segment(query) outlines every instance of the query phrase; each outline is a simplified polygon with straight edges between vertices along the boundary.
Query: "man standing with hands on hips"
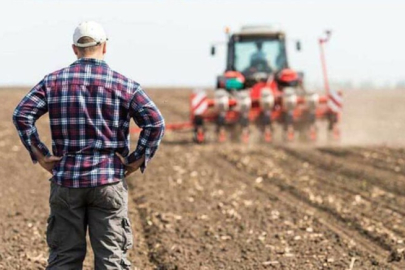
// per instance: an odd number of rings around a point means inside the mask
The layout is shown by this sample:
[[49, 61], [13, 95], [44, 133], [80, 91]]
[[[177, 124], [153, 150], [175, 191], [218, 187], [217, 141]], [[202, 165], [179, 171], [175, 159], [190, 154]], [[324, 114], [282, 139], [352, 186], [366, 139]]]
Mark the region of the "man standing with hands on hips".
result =
[[[81, 269], [86, 253], [86, 232], [88, 227], [91, 244], [95, 257], [94, 268], [98, 270], [109, 269], [130, 269], [130, 264], [126, 257], [126, 252], [132, 245], [132, 234], [127, 211], [128, 197], [127, 186], [124, 178], [139, 169], [143, 172], [154, 155], [161, 141], [164, 131], [164, 120], [156, 106], [136, 82], [112, 70], [103, 59], [106, 52], [107, 37], [101, 25], [95, 22], [88, 21], [80, 24], [76, 29], [73, 36], [73, 50], [78, 59], [72, 65], [45, 76], [22, 100], [14, 111], [13, 120], [23, 144], [27, 148], [34, 163], [38, 162], [41, 166], [52, 174], [50, 197], [50, 214], [47, 227], [47, 242], [50, 249], [47, 269], [69, 270], [74, 269]], [[41, 142], [34, 122], [48, 111], [52, 136], [53, 156], [46, 146]], [[129, 126], [132, 118], [142, 130], [135, 152], [129, 153]]]

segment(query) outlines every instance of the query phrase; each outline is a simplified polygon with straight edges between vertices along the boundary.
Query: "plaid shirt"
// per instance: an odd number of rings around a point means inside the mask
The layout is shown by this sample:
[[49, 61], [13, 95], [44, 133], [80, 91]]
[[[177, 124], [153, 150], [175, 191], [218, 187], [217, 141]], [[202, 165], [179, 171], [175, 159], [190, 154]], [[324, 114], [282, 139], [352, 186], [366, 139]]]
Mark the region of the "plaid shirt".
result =
[[[51, 131], [52, 135], [52, 148], [54, 156], [63, 156], [62, 160], [56, 164], [52, 171], [53, 175], [51, 180], [62, 186], [76, 188], [93, 187], [120, 181], [124, 176], [124, 166], [114, 152], [118, 152], [126, 158], [126, 163], [132, 163], [145, 155], [145, 161], [141, 168], [142, 173], [157, 150], [164, 132], [164, 120], [158, 109], [137, 83], [110, 69], [104, 61], [86, 58], [81, 58], [68, 67], [48, 75], [25, 96], [14, 111], [13, 120], [23, 143], [29, 152], [34, 163], [38, 162], [30, 146], [35, 146], [46, 156], [52, 155], [47, 147], [41, 142], [34, 122], [45, 113], [49, 113]], [[129, 127], [131, 117], [142, 130], [135, 152], [129, 153]]]

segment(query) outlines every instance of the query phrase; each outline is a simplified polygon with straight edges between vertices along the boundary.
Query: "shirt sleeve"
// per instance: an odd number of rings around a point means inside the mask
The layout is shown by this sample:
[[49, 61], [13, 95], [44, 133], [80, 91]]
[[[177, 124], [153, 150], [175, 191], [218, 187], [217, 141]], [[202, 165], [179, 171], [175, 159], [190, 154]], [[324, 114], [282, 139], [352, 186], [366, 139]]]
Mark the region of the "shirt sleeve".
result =
[[46, 90], [44, 80], [42, 80], [23, 98], [14, 111], [13, 116], [13, 122], [18, 132], [18, 134], [22, 142], [25, 147], [29, 152], [33, 163], [37, 163], [37, 159], [32, 150], [32, 145], [38, 148], [44, 156], [50, 156], [51, 154], [47, 147], [40, 140], [35, 124], [36, 120], [40, 118], [44, 114], [48, 111], [48, 108], [46, 98]]
[[126, 157], [126, 164], [131, 163], [139, 159], [144, 155], [145, 159], [144, 164], [141, 165], [141, 171], [143, 173], [148, 163], [151, 160], [159, 146], [164, 133], [165, 127], [164, 119], [161, 113], [153, 102], [139, 86], [136, 91], [130, 103], [129, 108], [130, 115], [138, 126], [142, 129], [135, 151]]

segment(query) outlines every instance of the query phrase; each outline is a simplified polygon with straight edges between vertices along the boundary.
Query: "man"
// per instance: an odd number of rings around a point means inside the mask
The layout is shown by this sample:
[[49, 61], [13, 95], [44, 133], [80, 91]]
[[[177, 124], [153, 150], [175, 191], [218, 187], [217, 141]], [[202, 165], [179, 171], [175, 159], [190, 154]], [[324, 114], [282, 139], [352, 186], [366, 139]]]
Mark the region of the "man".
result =
[[257, 51], [252, 54], [250, 58], [250, 67], [254, 68], [256, 70], [254, 71], [269, 72], [270, 69], [268, 61], [265, 53], [262, 49], [263, 45], [262, 42], [256, 42], [256, 45]]
[[[29, 152], [34, 163], [38, 162], [41, 166], [52, 174], [50, 197], [50, 214], [47, 227], [47, 241], [50, 251], [47, 269], [81, 269], [86, 252], [86, 231], [88, 226], [91, 243], [95, 256], [95, 269], [130, 269], [130, 264], [126, 257], [126, 252], [132, 245], [132, 234], [127, 212], [127, 186], [124, 178], [139, 169], [143, 172], [157, 149], [164, 132], [164, 121], [161, 114], [154, 104], [137, 83], [112, 70], [103, 60], [106, 49], [107, 36], [99, 24], [90, 21], [81, 23], [76, 29], [73, 36], [73, 50], [78, 60], [68, 67], [49, 74], [26, 95], [14, 111], [13, 120], [23, 144]], [[34, 122], [47, 112], [49, 113], [52, 138], [53, 156], [45, 145], [41, 142]], [[131, 117], [142, 130], [135, 152], [129, 153], [129, 126]]]
[[252, 54], [250, 60], [251, 58], [251, 62], [255, 61], [260, 60], [266, 61], [266, 56], [262, 49], [263, 44], [261, 43], [263, 42], [255, 42], [257, 51]]

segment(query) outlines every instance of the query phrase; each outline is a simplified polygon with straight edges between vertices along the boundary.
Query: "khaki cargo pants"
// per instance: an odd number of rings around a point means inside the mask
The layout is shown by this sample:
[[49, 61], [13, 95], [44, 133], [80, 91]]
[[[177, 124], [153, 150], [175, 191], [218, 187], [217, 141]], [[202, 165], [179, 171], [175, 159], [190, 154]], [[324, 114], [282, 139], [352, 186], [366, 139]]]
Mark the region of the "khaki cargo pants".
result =
[[46, 238], [50, 251], [47, 270], [77, 270], [82, 269], [82, 265], [86, 254], [86, 232], [88, 227], [91, 245], [93, 249], [95, 258], [94, 265], [94, 269], [99, 270], [110, 269], [131, 269], [130, 263], [126, 258], [126, 251], [132, 247], [133, 240], [131, 228], [127, 213], [128, 197], [127, 186], [125, 180], [117, 183], [91, 188], [67, 188], [51, 183], [50, 202], [50, 206], [51, 212], [48, 221]]

